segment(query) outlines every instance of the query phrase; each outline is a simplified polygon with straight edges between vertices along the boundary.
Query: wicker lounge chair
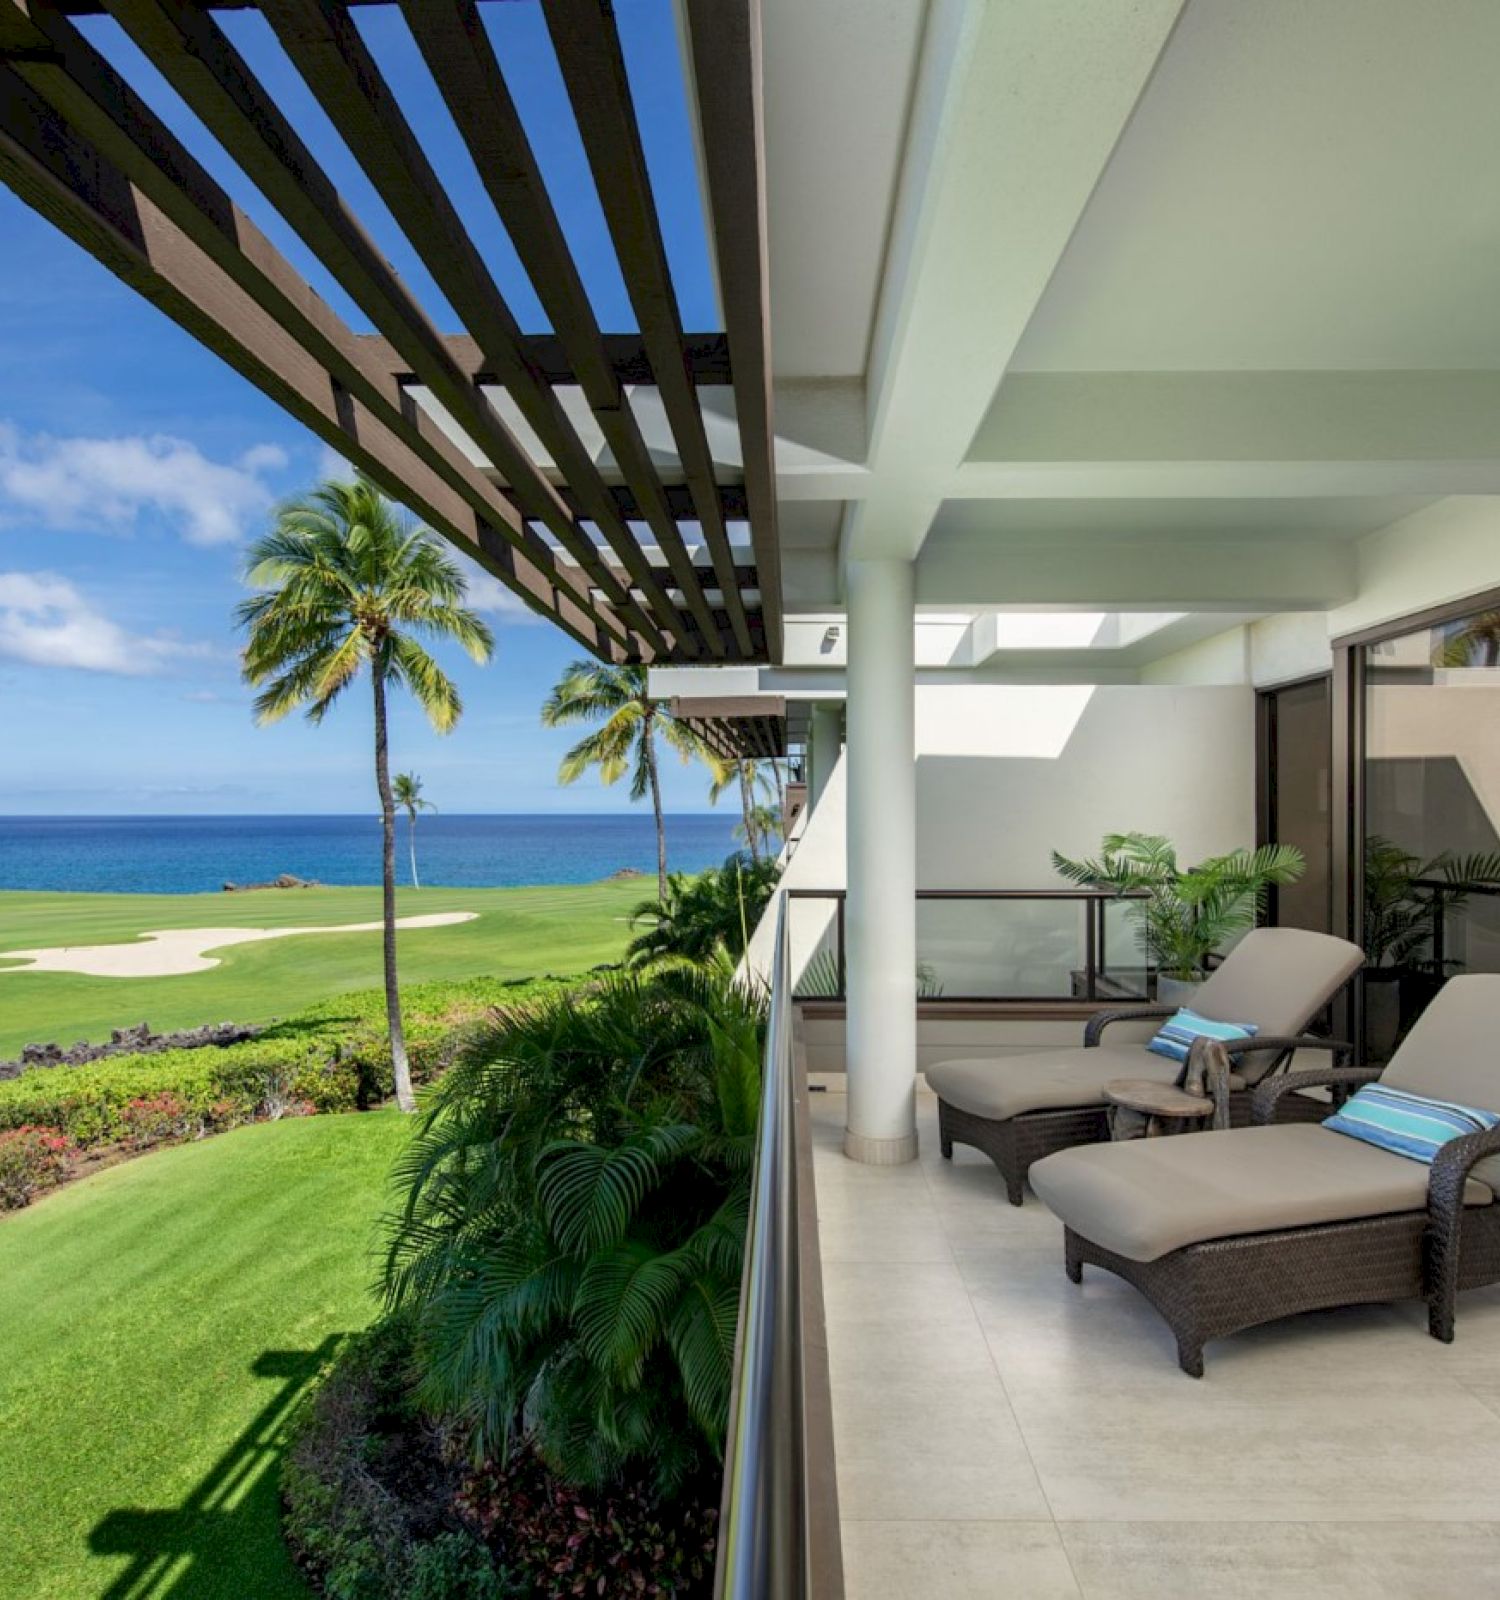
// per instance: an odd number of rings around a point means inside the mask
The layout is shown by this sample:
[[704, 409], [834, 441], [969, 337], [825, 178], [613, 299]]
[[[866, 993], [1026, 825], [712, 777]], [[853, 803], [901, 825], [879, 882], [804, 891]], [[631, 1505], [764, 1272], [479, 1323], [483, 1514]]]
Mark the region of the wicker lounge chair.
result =
[[[948, 1158], [955, 1143], [971, 1144], [990, 1157], [1003, 1175], [1011, 1204], [1022, 1205], [1027, 1172], [1032, 1163], [1056, 1151], [1108, 1139], [1105, 1086], [1115, 1079], [1155, 1079], [1170, 1085], [1182, 1070], [1180, 1064], [1144, 1048], [1157, 1023], [1178, 1009], [1170, 1005], [1148, 1005], [1101, 1011], [1087, 1022], [1083, 1047], [1005, 1058], [949, 1060], [927, 1068], [926, 1079], [938, 1096], [941, 1152]], [[1248, 933], [1198, 991], [1192, 1009], [1220, 1021], [1257, 1024], [1257, 1037], [1228, 1047], [1237, 1075], [1231, 1080], [1230, 1113], [1236, 1125], [1249, 1122], [1251, 1089], [1288, 1062], [1297, 1048], [1347, 1051], [1340, 1043], [1306, 1035], [1303, 1030], [1363, 962], [1362, 951], [1343, 939], [1293, 928], [1261, 928]], [[1289, 1109], [1312, 1118], [1323, 1114], [1318, 1102], [1302, 1100]]]
[[1492, 1044], [1500, 1008], [1500, 975], [1470, 975], [1450, 979], [1384, 1070], [1336, 1069], [1279, 1076], [1256, 1091], [1252, 1126], [1184, 1137], [1067, 1150], [1038, 1163], [1031, 1176], [1035, 1190], [1065, 1225], [1066, 1269], [1076, 1283], [1086, 1262], [1107, 1268], [1138, 1287], [1172, 1326], [1183, 1371], [1202, 1376], [1204, 1341], [1298, 1312], [1349, 1304], [1425, 1297], [1433, 1337], [1452, 1341], [1457, 1290], [1500, 1281], [1500, 1129], [1450, 1140], [1430, 1167], [1321, 1126], [1276, 1124], [1277, 1112], [1300, 1087], [1381, 1082], [1409, 1092], [1500, 1111], [1500, 1067]]

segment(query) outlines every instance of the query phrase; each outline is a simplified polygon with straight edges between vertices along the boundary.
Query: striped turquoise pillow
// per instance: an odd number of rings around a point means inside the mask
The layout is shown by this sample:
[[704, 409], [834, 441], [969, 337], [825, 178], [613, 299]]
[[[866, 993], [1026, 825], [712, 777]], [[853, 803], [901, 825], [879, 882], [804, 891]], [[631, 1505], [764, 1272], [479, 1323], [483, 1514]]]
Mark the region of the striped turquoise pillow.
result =
[[1196, 1039], [1202, 1037], [1228, 1042], [1253, 1036], [1257, 1031], [1257, 1025], [1224, 1022], [1204, 1017], [1186, 1008], [1178, 1010], [1150, 1041], [1147, 1047], [1150, 1051], [1179, 1062], [1185, 1062]]
[[1377, 1084], [1362, 1087], [1335, 1114], [1324, 1120], [1323, 1126], [1403, 1156], [1430, 1164], [1443, 1144], [1462, 1135], [1486, 1131], [1500, 1124], [1500, 1114], [1429, 1098]]

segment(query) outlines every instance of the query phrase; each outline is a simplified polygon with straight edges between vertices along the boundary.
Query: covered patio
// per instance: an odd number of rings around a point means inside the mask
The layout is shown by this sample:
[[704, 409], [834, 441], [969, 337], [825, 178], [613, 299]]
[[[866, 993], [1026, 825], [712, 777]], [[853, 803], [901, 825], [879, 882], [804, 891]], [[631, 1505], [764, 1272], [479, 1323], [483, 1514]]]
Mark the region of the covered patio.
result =
[[1477, 1291], [1462, 1302], [1459, 1339], [1449, 1348], [1428, 1339], [1421, 1303], [1346, 1308], [1274, 1323], [1213, 1345], [1208, 1378], [1196, 1384], [1177, 1371], [1169, 1329], [1131, 1285], [1088, 1268], [1080, 1287], [1065, 1278], [1061, 1224], [1037, 1201], [1013, 1209], [989, 1160], [959, 1145], [951, 1162], [939, 1156], [935, 1096], [917, 1092], [918, 1162], [876, 1171], [842, 1157], [843, 1080], [818, 1075], [810, 1102], [846, 1594], [852, 1597], [1024, 1596], [1047, 1600], [1197, 1600], [1204, 1595], [1410, 1599], [1486, 1591], [1500, 1583], [1500, 1533], [1494, 1489], [1500, 1456], [1500, 1290]]

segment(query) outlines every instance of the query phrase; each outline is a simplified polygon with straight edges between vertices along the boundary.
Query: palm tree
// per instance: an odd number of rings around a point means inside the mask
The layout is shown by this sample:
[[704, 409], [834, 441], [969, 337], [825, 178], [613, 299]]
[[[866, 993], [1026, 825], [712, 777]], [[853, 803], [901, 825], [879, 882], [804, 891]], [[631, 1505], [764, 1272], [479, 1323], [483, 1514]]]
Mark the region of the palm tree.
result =
[[761, 860], [761, 841], [766, 832], [765, 823], [769, 814], [764, 803], [775, 795], [776, 791], [763, 763], [749, 758], [714, 764], [709, 796], [711, 804], [715, 804], [732, 783], [737, 784], [742, 811], [742, 820], [734, 834], [748, 847], [753, 861], [757, 863]]
[[415, 828], [419, 810], [437, 811], [435, 805], [422, 796], [422, 780], [415, 773], [396, 773], [392, 780], [394, 802], [406, 810], [409, 821], [409, 853], [413, 888], [420, 888], [415, 847]]
[[648, 694], [646, 666], [577, 660], [570, 664], [543, 704], [541, 718], [544, 727], [558, 727], [590, 722], [603, 724], [568, 751], [559, 768], [559, 781], [568, 785], [596, 766], [605, 785], [612, 785], [630, 771], [632, 799], [638, 801], [650, 794], [656, 827], [659, 900], [666, 901], [669, 893], [665, 835], [656, 745], [657, 732], [686, 763], [695, 757], [704, 759], [717, 774], [719, 763], [701, 739]]
[[264, 589], [237, 606], [237, 622], [248, 634], [242, 669], [247, 682], [262, 689], [253, 704], [258, 722], [270, 723], [301, 707], [316, 725], [364, 667], [368, 667], [373, 691], [375, 766], [383, 829], [383, 953], [387, 1014], [397, 1099], [403, 1111], [415, 1108], [403, 1031], [396, 965], [394, 860], [395, 820], [387, 750], [387, 688], [405, 687], [438, 732], [451, 731], [463, 710], [457, 688], [420, 641], [450, 639], [481, 663], [491, 658], [494, 638], [485, 623], [462, 603], [466, 584], [461, 570], [427, 529], [411, 524], [369, 479], [359, 474], [353, 482], [328, 481], [279, 509], [273, 529], [250, 546], [245, 567], [246, 580]]
[[1445, 668], [1494, 667], [1500, 664], [1500, 611], [1491, 610], [1470, 617], [1443, 637], [1434, 650], [1434, 665]]

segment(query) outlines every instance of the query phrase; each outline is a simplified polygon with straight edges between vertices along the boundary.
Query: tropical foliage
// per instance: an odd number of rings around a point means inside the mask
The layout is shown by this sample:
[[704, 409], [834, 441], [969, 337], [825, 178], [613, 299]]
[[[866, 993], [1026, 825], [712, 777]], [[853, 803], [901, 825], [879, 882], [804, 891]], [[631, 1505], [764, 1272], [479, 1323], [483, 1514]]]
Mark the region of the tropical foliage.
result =
[[631, 926], [640, 930], [627, 948], [626, 961], [636, 966], [664, 958], [679, 958], [706, 963], [722, 950], [735, 962], [741, 957], [772, 896], [778, 876], [776, 863], [741, 852], [730, 855], [721, 867], [708, 869], [696, 875], [670, 874], [667, 899], [643, 900], [630, 913]]
[[422, 781], [418, 774], [404, 772], [395, 774], [392, 780], [392, 791], [395, 804], [406, 811], [408, 819], [408, 836], [411, 877], [413, 888], [420, 888], [416, 851], [416, 824], [419, 811], [436, 811], [435, 804], [424, 798]]
[[508, 1459], [524, 1445], [565, 1482], [595, 1486], [648, 1474], [660, 1494], [672, 1496], [722, 1453], [760, 1082], [763, 1000], [718, 971], [681, 967], [607, 977], [590, 997], [519, 1007], [477, 1034], [433, 1094], [397, 1178], [405, 1202], [390, 1223], [384, 1282], [388, 1304], [412, 1315], [416, 1331], [417, 1395], [423, 1406], [463, 1435], [475, 1460]]
[[1290, 845], [1268, 845], [1207, 858], [1194, 867], [1181, 867], [1173, 844], [1161, 836], [1127, 833], [1106, 835], [1098, 858], [1071, 860], [1053, 851], [1053, 867], [1072, 883], [1140, 896], [1132, 908], [1147, 956], [1164, 974], [1189, 981], [1201, 974], [1206, 957], [1236, 935], [1253, 926], [1264, 909], [1268, 888], [1296, 882], [1305, 868], [1302, 853]]
[[782, 812], [775, 775], [764, 762], [748, 759], [739, 759], [720, 764], [714, 771], [710, 789], [710, 803], [715, 804], [732, 786], [736, 789], [741, 806], [741, 821], [734, 829], [735, 836], [747, 849], [753, 861], [759, 862], [767, 842], [780, 836]]
[[373, 693], [374, 765], [382, 819], [383, 945], [387, 1014], [398, 1102], [405, 1111], [415, 1106], [403, 1033], [396, 961], [394, 856], [395, 818], [388, 759], [387, 692], [394, 687], [407, 689], [439, 733], [451, 731], [463, 711], [458, 689], [425, 647], [437, 639], [459, 644], [475, 661], [487, 661], [493, 650], [493, 635], [476, 613], [464, 607], [465, 581], [461, 570], [430, 532], [407, 521], [366, 476], [349, 483], [329, 481], [279, 509], [273, 529], [250, 546], [245, 579], [262, 590], [237, 607], [237, 620], [247, 633], [242, 672], [260, 691], [253, 705], [259, 722], [272, 722], [299, 708], [316, 725], [362, 671], [368, 671]]
[[669, 709], [649, 695], [646, 666], [607, 664], [585, 659], [571, 662], [543, 704], [541, 719], [546, 727], [574, 726], [591, 722], [601, 724], [566, 752], [559, 769], [559, 781], [570, 785], [590, 770], [597, 769], [604, 784], [613, 785], [629, 772], [631, 798], [637, 802], [650, 795], [657, 840], [658, 898], [665, 901], [669, 892], [665, 831], [658, 762], [657, 734], [686, 763], [695, 758], [706, 760], [717, 773], [717, 759], [690, 728], [673, 717]]
[[[1426, 860], [1382, 836], [1370, 835], [1365, 842], [1364, 881], [1364, 947], [1371, 966], [1412, 970], [1431, 967], [1433, 938], [1440, 902], [1445, 913], [1461, 909], [1469, 896], [1464, 886], [1500, 884], [1500, 853], [1484, 852], [1461, 855], [1445, 852]], [[1423, 879], [1451, 886], [1437, 891], [1417, 887]]]

